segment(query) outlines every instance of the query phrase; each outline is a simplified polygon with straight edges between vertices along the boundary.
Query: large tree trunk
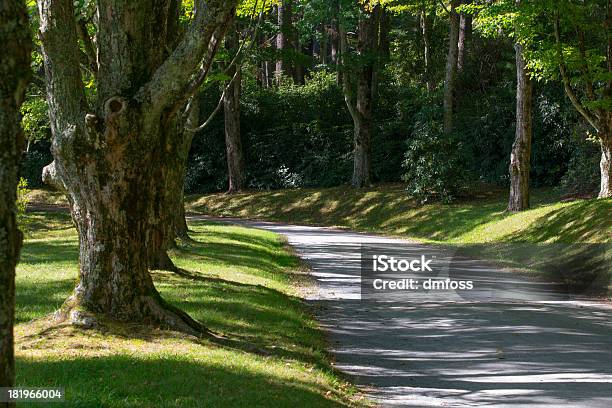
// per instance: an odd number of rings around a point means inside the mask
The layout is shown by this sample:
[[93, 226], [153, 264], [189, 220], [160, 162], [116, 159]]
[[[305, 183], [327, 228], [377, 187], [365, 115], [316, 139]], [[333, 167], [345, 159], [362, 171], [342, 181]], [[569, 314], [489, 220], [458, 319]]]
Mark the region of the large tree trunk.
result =
[[[246, 179], [245, 175], [243, 151], [241, 139], [240, 116], [241, 74], [241, 65], [234, 65], [229, 69], [228, 74], [230, 78], [233, 78], [228, 85], [223, 96], [224, 116], [224, 123], [226, 150], [226, 158], [228, 169], [228, 193], [234, 193], [242, 190]], [[231, 54], [236, 51], [238, 44], [238, 37], [234, 28], [226, 40], [226, 46]]]
[[88, 107], [79, 70], [79, 55], [74, 18], [74, 8], [72, 0], [39, 0], [40, 28], [47, 79], [47, 90], [52, 134], [53, 171], [45, 172], [56, 177], [55, 184], [64, 187], [79, 236], [79, 277], [76, 289], [56, 316], [76, 324], [93, 325], [98, 314], [121, 320], [146, 322], [195, 334], [205, 334], [205, 329], [183, 312], [164, 302], [155, 288], [148, 270], [152, 252], [159, 243], [166, 240], [168, 216], [159, 186], [171, 183], [174, 177], [171, 165], [182, 142], [181, 133], [170, 131], [179, 119], [178, 112], [205, 78], [207, 71], [198, 68], [209, 66], [235, 6], [235, 0], [196, 0], [196, 13], [188, 29], [172, 52], [159, 44], [168, 44], [168, 28], [175, 15], [155, 2], [135, 0], [128, 6], [100, 0], [97, 5], [105, 11], [99, 13], [97, 40], [99, 67], [97, 81], [97, 99], [94, 106]]
[[516, 52], [516, 65], [517, 77], [516, 100], [516, 127], [515, 140], [512, 149], [510, 165], [509, 169], [510, 173], [510, 193], [508, 207], [508, 211], [522, 211], [529, 208], [529, 201], [530, 197], [529, 190], [530, 161], [531, 151], [532, 129], [532, 82], [529, 76], [523, 54], [523, 46], [517, 43], [515, 46]]
[[[457, 70], [459, 72], [463, 72], [465, 64], [465, 57], [467, 53], [467, 49], [471, 40], [472, 32], [472, 15], [461, 12], [460, 17], [460, 24], [458, 42]], [[462, 4], [470, 4], [473, 0], [464, 0]]]
[[460, 0], [452, 0], [449, 18], [449, 47], [447, 57], [445, 72], [444, 97], [443, 101], [444, 119], [444, 132], [448, 133], [452, 132], [453, 126], [453, 109], [455, 81], [457, 67], [458, 45], [459, 23], [459, 16], [456, 11], [456, 7], [460, 4]]
[[[19, 256], [22, 240], [22, 235], [17, 227], [15, 205], [19, 165], [23, 141], [23, 136], [20, 124], [20, 109], [30, 77], [30, 61], [31, 41], [27, 15], [23, 2], [16, 0], [0, 2], [0, 43], [4, 44], [0, 57], [0, 147], [0, 221], [0, 387], [12, 387], [14, 383], [14, 357], [13, 330], [15, 307], [15, 269]], [[0, 407], [14, 406], [12, 404], [0, 402]]]

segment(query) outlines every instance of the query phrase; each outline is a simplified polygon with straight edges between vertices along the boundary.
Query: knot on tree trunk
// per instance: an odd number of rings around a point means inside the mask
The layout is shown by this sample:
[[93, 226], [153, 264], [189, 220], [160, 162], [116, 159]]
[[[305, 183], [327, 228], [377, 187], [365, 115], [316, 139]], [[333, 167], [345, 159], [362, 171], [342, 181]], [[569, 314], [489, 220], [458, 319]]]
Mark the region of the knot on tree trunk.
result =
[[126, 110], [127, 106], [127, 102], [123, 98], [118, 96], [114, 96], [106, 100], [104, 104], [104, 110], [106, 121], [112, 123]]

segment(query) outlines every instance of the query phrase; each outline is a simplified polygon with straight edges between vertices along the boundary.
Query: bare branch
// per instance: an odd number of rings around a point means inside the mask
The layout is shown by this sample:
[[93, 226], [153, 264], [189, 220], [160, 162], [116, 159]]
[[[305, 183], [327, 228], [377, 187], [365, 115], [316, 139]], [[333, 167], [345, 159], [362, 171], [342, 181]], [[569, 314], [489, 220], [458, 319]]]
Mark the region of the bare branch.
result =
[[[222, 105], [223, 99], [228, 89], [235, 81], [242, 67], [240, 63], [231, 79], [224, 88], [218, 104], [209, 117], [203, 124], [195, 128], [186, 128], [187, 131], [196, 132], [203, 130], [212, 120]], [[252, 31], [251, 42], [247, 50], [248, 52], [253, 46], [261, 23], [263, 19], [263, 10], [265, 9], [266, 1], [264, 0], [261, 11], [258, 18], [257, 23]], [[248, 38], [245, 38], [229, 64], [224, 70], [226, 74], [237, 64], [243, 48]], [[189, 116], [191, 110], [194, 104], [189, 103], [186, 108], [184, 114], [185, 116]], [[253, 11], [253, 16], [256, 11], [258, 2], [256, 0]]]
[[439, 3], [445, 11], [446, 13], [450, 15], [451, 13], [451, 12], [446, 6], [443, 1], [444, 0], [439, 0]]
[[[239, 71], [240, 73], [241, 66], [238, 66], [234, 75], [224, 88], [217, 105], [205, 122], [197, 127], [193, 128], [186, 127], [185, 130], [194, 133], [198, 132], [202, 130], [207, 127], [214, 118], [219, 111], [223, 104], [223, 101], [227, 92], [232, 84], [233, 84], [238, 76]], [[191, 106], [187, 109], [190, 110]]]

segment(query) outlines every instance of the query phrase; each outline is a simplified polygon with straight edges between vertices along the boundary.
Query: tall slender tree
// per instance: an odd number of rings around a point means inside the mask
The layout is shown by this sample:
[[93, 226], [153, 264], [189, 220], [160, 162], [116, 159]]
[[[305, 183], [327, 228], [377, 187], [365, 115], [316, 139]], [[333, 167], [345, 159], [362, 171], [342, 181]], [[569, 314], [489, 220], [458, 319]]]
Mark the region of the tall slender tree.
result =
[[[244, 187], [245, 179], [245, 168], [241, 136], [240, 115], [241, 75], [242, 67], [240, 63], [235, 63], [228, 67], [227, 74], [231, 79], [225, 86], [223, 93], [224, 125], [226, 152], [226, 158], [228, 170], [228, 193], [233, 193], [241, 191]], [[225, 45], [230, 55], [234, 55], [238, 49], [238, 36], [236, 23], [234, 23], [230, 29], [226, 38]]]
[[293, 78], [293, 71], [290, 63], [287, 62], [287, 52], [290, 47], [294, 47], [293, 24], [292, 0], [282, 0], [278, 2], [277, 10], [278, 32], [276, 38], [276, 47], [279, 52], [279, 55], [276, 64], [275, 75], [277, 83], [280, 83], [282, 76], [287, 75]]
[[[378, 38], [380, 21], [377, 17], [381, 6], [377, 4], [370, 8], [362, 8], [359, 13], [357, 47], [357, 66], [354, 73], [347, 69], [348, 53], [345, 28], [340, 28], [341, 53], [342, 63], [345, 69], [342, 73], [342, 79], [346, 105], [353, 121], [354, 128], [353, 147], [353, 167], [352, 186], [360, 188], [371, 185], [371, 143], [373, 120], [373, 89], [374, 73], [377, 63]], [[356, 80], [356, 95], [354, 94], [352, 80], [353, 75]]]
[[[22, 235], [17, 227], [15, 206], [19, 164], [23, 141], [23, 136], [20, 124], [20, 107], [24, 99], [26, 88], [30, 78], [30, 59], [31, 43], [30, 30], [24, 3], [19, 0], [8, 0], [0, 2], [0, 43], [4, 45], [0, 57], [0, 235], [0, 387], [10, 387], [14, 385], [14, 359], [13, 330], [15, 307], [15, 269], [19, 256], [22, 240]], [[0, 402], [0, 407], [9, 407], [8, 403]]]
[[166, 238], [168, 218], [165, 201], [160, 199], [160, 185], [166, 184], [182, 133], [172, 131], [186, 103], [206, 77], [213, 57], [229, 23], [236, 0], [196, 0], [193, 19], [175, 47], [167, 48], [170, 27], [176, 25], [178, 16], [167, 1], [132, 0], [129, 4], [112, 0], [99, 0], [96, 27], [97, 64], [96, 97], [92, 102], [86, 99], [80, 70], [74, 4], [71, 0], [38, 0], [41, 39], [47, 79], [47, 94], [53, 138], [52, 147], [54, 162], [46, 171], [47, 177], [66, 191], [73, 219], [78, 230], [80, 247], [79, 278], [76, 288], [56, 316], [76, 324], [94, 325], [97, 313], [123, 320], [142, 321], [201, 335], [205, 329], [183, 312], [164, 301], [155, 288], [148, 270], [151, 254]]
[[510, 191], [508, 207], [508, 211], [522, 211], [529, 208], [530, 202], [530, 192], [529, 188], [530, 172], [531, 143], [532, 139], [532, 81], [529, 74], [524, 57], [524, 47], [519, 43], [515, 43], [517, 80], [516, 91], [516, 121], [515, 140], [513, 144], [509, 169], [510, 175]]
[[424, 76], [426, 85], [428, 92], [432, 92], [434, 90], [434, 86], [432, 60], [432, 50], [431, 33], [434, 17], [435, 19], [435, 13], [428, 8], [425, 2], [422, 2], [419, 13], [421, 30], [423, 43], [424, 71]]
[[449, 47], [448, 51], [445, 71], [444, 92], [443, 102], [444, 118], [443, 122], [444, 126], [444, 133], [450, 133], [453, 129], [453, 119], [454, 97], [455, 83], [457, 68], [459, 29], [460, 18], [456, 10], [460, 4], [460, 0], [451, 0], [449, 14]]
[[[461, 73], [464, 70], [466, 54], [468, 54], [468, 50], [469, 44], [471, 40], [472, 34], [472, 15], [463, 11], [460, 14], [460, 20], [459, 29], [458, 44], [457, 71]], [[471, 4], [473, 0], [463, 0], [462, 4]]]

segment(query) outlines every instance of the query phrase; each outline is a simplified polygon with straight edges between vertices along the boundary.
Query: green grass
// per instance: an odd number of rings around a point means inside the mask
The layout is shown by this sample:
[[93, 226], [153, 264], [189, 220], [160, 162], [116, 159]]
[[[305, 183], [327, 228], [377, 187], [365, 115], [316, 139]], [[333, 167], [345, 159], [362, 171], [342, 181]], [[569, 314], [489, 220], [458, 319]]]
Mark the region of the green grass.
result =
[[95, 330], [84, 330], [64, 325], [54, 325], [45, 317], [58, 308], [73, 288], [77, 272], [78, 241], [67, 214], [38, 212], [28, 214], [29, 229], [17, 273], [16, 337], [17, 385], [34, 387], [51, 386], [66, 387], [67, 406], [98, 407], [194, 407], [213, 406], [260, 407], [327, 406], [360, 406], [366, 404], [351, 386], [335, 373], [329, 360], [323, 335], [299, 295], [304, 284], [305, 271], [277, 235], [267, 232], [204, 222], [192, 223], [193, 237], [199, 244], [181, 247], [172, 254], [176, 264], [189, 272], [187, 277], [161, 272], [153, 272], [156, 286], [167, 300], [182, 308], [210, 329], [229, 338], [235, 346], [225, 347], [189, 336], [133, 324], [105, 323]]
[[401, 185], [384, 185], [375, 188], [358, 190], [347, 187], [339, 187], [324, 189], [302, 189], [262, 192], [248, 192], [234, 195], [218, 194], [187, 197], [187, 209], [194, 212], [217, 216], [240, 217], [349, 228], [354, 230], [400, 236], [411, 239], [444, 243], [529, 242], [557, 242], [564, 243], [587, 242], [612, 242], [612, 200], [581, 200], [562, 202], [549, 190], [534, 190], [531, 210], [514, 214], [506, 212], [507, 192], [498, 190], [477, 193], [474, 198], [448, 205], [437, 203], [420, 206], [409, 198]]

